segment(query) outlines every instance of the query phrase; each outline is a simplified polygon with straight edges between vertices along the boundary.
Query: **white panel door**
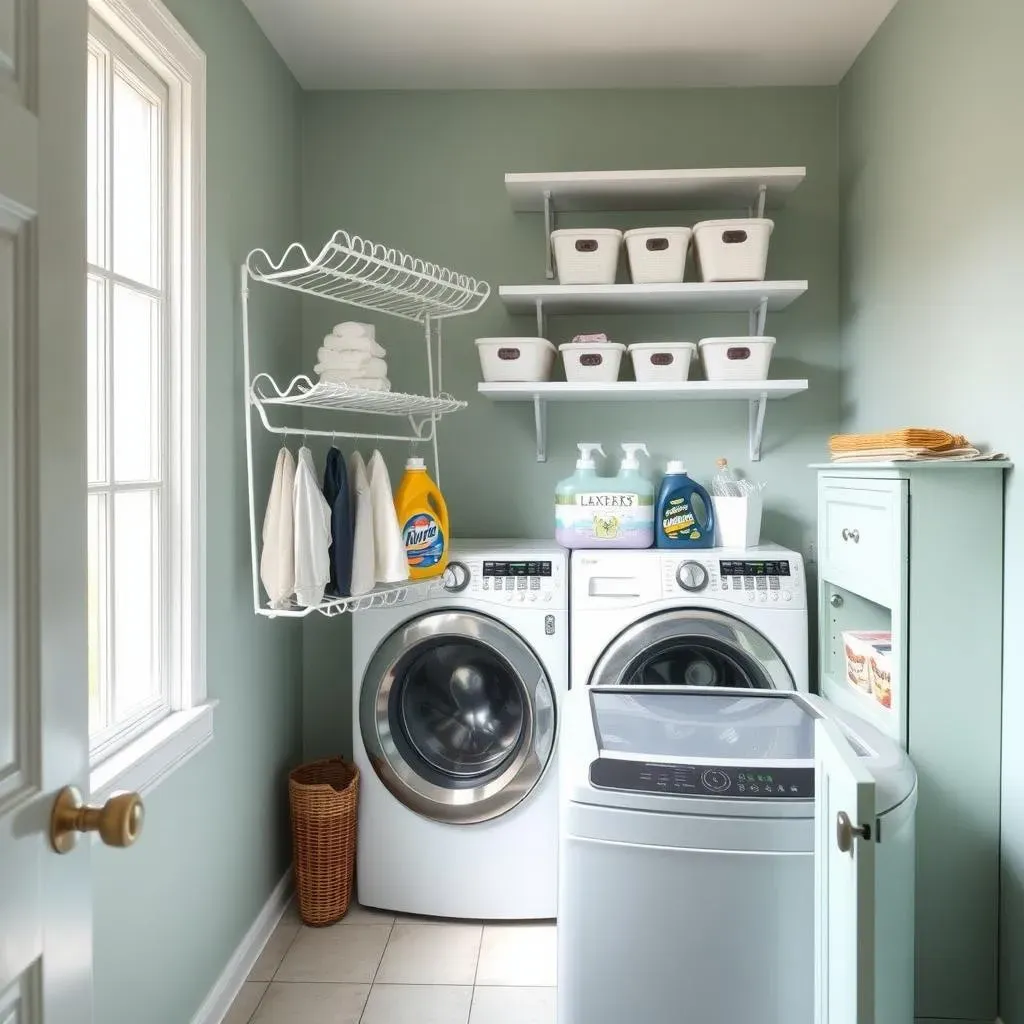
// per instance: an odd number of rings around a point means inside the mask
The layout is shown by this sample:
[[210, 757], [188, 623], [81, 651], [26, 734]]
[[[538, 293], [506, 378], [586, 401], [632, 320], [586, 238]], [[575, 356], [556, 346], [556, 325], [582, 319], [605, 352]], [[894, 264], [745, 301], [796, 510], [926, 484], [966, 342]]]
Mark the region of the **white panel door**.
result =
[[815, 1024], [875, 1024], [874, 937], [875, 915], [875, 853], [876, 831], [874, 780], [835, 722], [819, 719], [815, 726]]
[[56, 792], [69, 783], [88, 790], [85, 511], [85, 92], [86, 0], [0, 0], [0, 1021], [9, 1024], [82, 1024], [91, 1020], [91, 902], [88, 841], [63, 858], [49, 848], [49, 822]]

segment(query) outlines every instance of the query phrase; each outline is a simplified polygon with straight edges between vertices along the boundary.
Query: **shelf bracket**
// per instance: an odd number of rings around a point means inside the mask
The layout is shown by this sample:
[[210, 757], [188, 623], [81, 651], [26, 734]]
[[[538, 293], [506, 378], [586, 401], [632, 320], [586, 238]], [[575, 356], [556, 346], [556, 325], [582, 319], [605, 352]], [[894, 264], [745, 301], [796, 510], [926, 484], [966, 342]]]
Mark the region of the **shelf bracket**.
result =
[[756, 211], [756, 217], [759, 219], [763, 219], [765, 215], [767, 196], [767, 185], [761, 184], [758, 191], [758, 197]]
[[534, 408], [537, 449], [537, 462], [542, 463], [546, 462], [547, 456], [546, 448], [547, 444], [547, 402], [539, 395], [534, 395]]
[[766, 392], [762, 392], [757, 399], [752, 399], [749, 403], [749, 419], [748, 423], [749, 439], [749, 457], [751, 462], [759, 462], [761, 458], [761, 453], [764, 425], [768, 396]]
[[553, 253], [551, 239], [551, 234], [554, 229], [554, 211], [552, 194], [550, 190], [545, 190], [543, 194], [544, 204], [545, 243], [546, 259], [546, 268], [545, 273], [547, 279], [553, 280], [555, 276], [553, 261]]
[[542, 338], [546, 338], [546, 322], [543, 310], [543, 299], [535, 299], [535, 309], [537, 333], [537, 337]]
[[768, 300], [766, 297], [761, 299], [758, 305], [749, 312], [749, 325], [748, 332], [751, 337], [760, 337], [764, 335], [766, 325], [768, 306]]

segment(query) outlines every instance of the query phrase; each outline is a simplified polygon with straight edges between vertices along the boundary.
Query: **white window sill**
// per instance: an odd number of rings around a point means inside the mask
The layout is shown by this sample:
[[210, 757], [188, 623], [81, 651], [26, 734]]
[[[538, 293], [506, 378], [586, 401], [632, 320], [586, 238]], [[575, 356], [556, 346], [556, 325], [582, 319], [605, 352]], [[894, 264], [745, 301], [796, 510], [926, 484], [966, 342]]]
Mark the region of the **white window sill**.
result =
[[93, 767], [90, 776], [90, 803], [102, 803], [115, 792], [129, 790], [144, 796], [151, 791], [172, 772], [187, 762], [213, 739], [213, 712], [217, 702], [210, 701], [184, 711], [173, 712], [140, 737]]

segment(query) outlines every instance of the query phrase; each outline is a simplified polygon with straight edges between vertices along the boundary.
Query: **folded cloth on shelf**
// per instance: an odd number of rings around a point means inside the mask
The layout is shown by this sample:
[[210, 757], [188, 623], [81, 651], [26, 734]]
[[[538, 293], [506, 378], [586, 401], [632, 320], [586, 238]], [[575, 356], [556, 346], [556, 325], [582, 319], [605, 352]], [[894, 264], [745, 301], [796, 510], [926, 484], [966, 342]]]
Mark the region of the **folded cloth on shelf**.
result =
[[572, 342], [579, 344], [584, 344], [603, 343], [609, 340], [606, 333], [594, 333], [592, 334], [580, 334], [573, 337]]
[[360, 353], [379, 358], [383, 358], [387, 355], [385, 349], [376, 342], [373, 338], [357, 336], [337, 336], [332, 333], [325, 336], [322, 347], [327, 350], [339, 353]]
[[837, 463], [899, 462], [920, 461], [999, 461], [1008, 457], [1002, 452], [982, 452], [971, 445], [962, 448], [952, 449], [942, 452], [935, 452], [927, 449], [893, 448], [865, 449], [854, 454], [842, 455], [833, 454], [830, 461]]
[[937, 429], [921, 428], [904, 428], [893, 431], [865, 434], [851, 434], [835, 435], [830, 438], [829, 445], [830, 451], [835, 455], [855, 455], [867, 450], [894, 449], [920, 450], [936, 454], [971, 447], [968, 438]]
[[331, 332], [338, 337], [363, 337], [375, 340], [375, 325], [371, 324], [351, 321], [347, 321], [335, 325]]
[[329, 371], [321, 375], [321, 379], [333, 383], [345, 383], [351, 387], [368, 391], [387, 392], [391, 391], [391, 381], [385, 377], [354, 377], [350, 376], [343, 380], [331, 380], [330, 376], [334, 371]]
[[351, 376], [370, 377], [386, 377], [388, 372], [388, 366], [385, 360], [364, 354], [354, 353], [345, 354], [333, 353], [320, 348], [318, 355], [320, 360], [315, 367], [315, 372], [319, 373], [329, 370], [346, 373]]

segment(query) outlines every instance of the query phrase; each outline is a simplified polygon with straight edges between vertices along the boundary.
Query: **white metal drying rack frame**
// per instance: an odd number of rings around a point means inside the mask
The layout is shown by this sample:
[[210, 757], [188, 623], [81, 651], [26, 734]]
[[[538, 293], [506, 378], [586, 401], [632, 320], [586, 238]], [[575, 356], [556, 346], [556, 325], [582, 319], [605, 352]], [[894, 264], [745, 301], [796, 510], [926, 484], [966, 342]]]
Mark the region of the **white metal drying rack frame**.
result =
[[[261, 604], [253, 454], [253, 410], [267, 431], [282, 436], [400, 441], [431, 443], [438, 480], [437, 421], [444, 414], [465, 408], [467, 404], [443, 392], [442, 340], [441, 323], [445, 319], [478, 311], [490, 295], [489, 284], [339, 229], [313, 258], [301, 243], [291, 243], [276, 263], [264, 248], [252, 249], [241, 268], [241, 286], [244, 390], [246, 405], [246, 442], [254, 612], [271, 617], [301, 617], [316, 611], [328, 616], [375, 607], [392, 606], [441, 586], [439, 579], [377, 588], [368, 594], [344, 598], [328, 598], [318, 607], [302, 607], [292, 603], [275, 609]], [[427, 356], [429, 394], [424, 396], [368, 390], [340, 383], [314, 382], [308, 376], [298, 375], [283, 389], [267, 373], [251, 374], [249, 307], [250, 281], [257, 281], [423, 324]], [[367, 413], [409, 419], [411, 434], [388, 434], [316, 429], [271, 423], [267, 406]], [[435, 391], [435, 345], [438, 372]]]

